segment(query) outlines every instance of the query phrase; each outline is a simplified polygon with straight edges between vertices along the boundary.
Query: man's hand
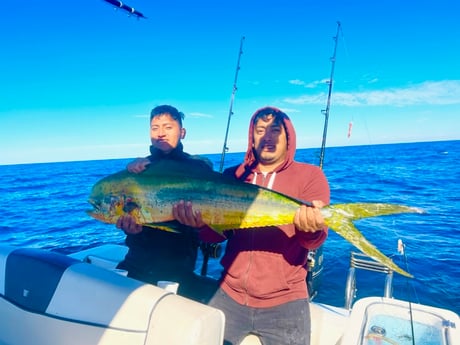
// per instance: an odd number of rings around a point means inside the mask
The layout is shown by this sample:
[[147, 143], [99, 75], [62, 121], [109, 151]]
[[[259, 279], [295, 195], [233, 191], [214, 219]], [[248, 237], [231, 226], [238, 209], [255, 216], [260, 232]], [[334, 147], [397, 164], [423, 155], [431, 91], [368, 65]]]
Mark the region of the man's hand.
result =
[[313, 207], [302, 205], [296, 212], [294, 219], [294, 224], [297, 229], [301, 231], [307, 232], [311, 232], [322, 231], [325, 226], [324, 220], [321, 213], [321, 208], [324, 207], [324, 202], [317, 200], [311, 202]]
[[201, 213], [199, 210], [193, 211], [192, 204], [190, 201], [186, 202], [182, 200], [173, 206], [172, 212], [175, 219], [184, 225], [196, 228], [200, 228], [206, 225], [203, 221]]
[[122, 229], [125, 233], [126, 234], [134, 235], [139, 233], [142, 232], [142, 225], [136, 223], [135, 219], [132, 216], [128, 215], [123, 215], [118, 218], [116, 225], [117, 228]]
[[139, 173], [145, 170], [150, 163], [151, 163], [149, 159], [145, 158], [136, 158], [134, 161], [130, 162], [127, 166], [127, 170], [132, 173]]

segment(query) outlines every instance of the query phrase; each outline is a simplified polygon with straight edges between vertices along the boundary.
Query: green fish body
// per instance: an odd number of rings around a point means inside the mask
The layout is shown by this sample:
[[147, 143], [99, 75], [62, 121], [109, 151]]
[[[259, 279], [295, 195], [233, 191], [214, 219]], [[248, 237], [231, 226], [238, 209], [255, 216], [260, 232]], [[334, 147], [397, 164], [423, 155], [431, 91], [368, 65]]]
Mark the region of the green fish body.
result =
[[[121, 215], [129, 214], [135, 218], [138, 224], [173, 231], [175, 222], [172, 213], [172, 206], [181, 200], [193, 202], [193, 207], [200, 210], [204, 222], [217, 232], [222, 233], [226, 230], [273, 226], [292, 223], [297, 209], [308, 202], [298, 200], [272, 190], [243, 182], [216, 172], [205, 170], [187, 170], [187, 166], [180, 162], [168, 160], [160, 160], [140, 174], [133, 174], [125, 170], [108, 176], [97, 182], [93, 187], [89, 200], [94, 209], [87, 213], [102, 222], [114, 224]], [[421, 212], [419, 209], [400, 205], [377, 203], [350, 203], [326, 206], [320, 210], [327, 226], [350, 242], [364, 253], [396, 272], [409, 277], [413, 277], [400, 268], [366, 239], [355, 227], [351, 221], [363, 218], [401, 213]]]

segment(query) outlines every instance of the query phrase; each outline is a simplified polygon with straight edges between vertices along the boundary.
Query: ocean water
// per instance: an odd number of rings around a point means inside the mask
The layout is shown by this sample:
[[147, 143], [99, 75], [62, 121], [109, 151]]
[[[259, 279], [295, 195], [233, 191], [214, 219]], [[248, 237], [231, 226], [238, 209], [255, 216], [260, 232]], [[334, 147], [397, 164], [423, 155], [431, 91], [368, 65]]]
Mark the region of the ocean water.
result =
[[[460, 243], [460, 141], [430, 142], [327, 148], [323, 169], [330, 183], [332, 203], [357, 202], [380, 202], [397, 203], [418, 207], [424, 210], [425, 214], [406, 214], [365, 219], [355, 223], [367, 238], [399, 265], [414, 275], [412, 280], [395, 274], [393, 282], [393, 293], [394, 297], [452, 310], [460, 315], [460, 256], [458, 250]], [[124, 234], [114, 226], [101, 223], [91, 218], [84, 212], [91, 207], [86, 201], [92, 186], [100, 178], [124, 168], [131, 159], [13, 165], [0, 165], [0, 194], [2, 198], [0, 225], [0, 243], [9, 245], [42, 248], [67, 254], [102, 244], [123, 243]], [[315, 301], [343, 307], [345, 289], [350, 253], [355, 248], [331, 230], [323, 249], [324, 266], [319, 293]], [[374, 272], [357, 271], [357, 297], [382, 296], [384, 291], [384, 275]], [[318, 165], [319, 149], [298, 149], [296, 160]], [[225, 167], [240, 163], [244, 153], [228, 153], [225, 158]], [[216, 276], [220, 270], [219, 259], [210, 259], [208, 273]], [[397, 254], [397, 240], [402, 239], [405, 245], [405, 256]], [[220, 154], [205, 155], [213, 161], [215, 169], [219, 168]]]

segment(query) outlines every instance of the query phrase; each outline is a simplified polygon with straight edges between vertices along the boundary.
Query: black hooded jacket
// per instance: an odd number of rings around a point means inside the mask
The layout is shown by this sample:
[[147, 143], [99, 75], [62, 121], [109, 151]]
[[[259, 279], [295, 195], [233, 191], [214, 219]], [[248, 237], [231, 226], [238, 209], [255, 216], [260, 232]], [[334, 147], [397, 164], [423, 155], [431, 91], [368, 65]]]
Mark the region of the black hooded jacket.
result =
[[[190, 275], [194, 270], [198, 252], [199, 240], [195, 229], [185, 226], [179, 226], [180, 233], [176, 233], [158, 230], [144, 226], [141, 233], [133, 235], [127, 235], [125, 242], [129, 250], [124, 260], [119, 264], [118, 268], [126, 269], [130, 277], [154, 284], [159, 280], [163, 280], [180, 281], [184, 275]], [[169, 159], [178, 161], [182, 161], [192, 169], [212, 170], [212, 164], [201, 157], [197, 156], [193, 156], [183, 151], [183, 147], [180, 142], [178, 146], [171, 153], [165, 154], [161, 151], [153, 147], [150, 148], [151, 155], [147, 157], [153, 164], [159, 160]]]

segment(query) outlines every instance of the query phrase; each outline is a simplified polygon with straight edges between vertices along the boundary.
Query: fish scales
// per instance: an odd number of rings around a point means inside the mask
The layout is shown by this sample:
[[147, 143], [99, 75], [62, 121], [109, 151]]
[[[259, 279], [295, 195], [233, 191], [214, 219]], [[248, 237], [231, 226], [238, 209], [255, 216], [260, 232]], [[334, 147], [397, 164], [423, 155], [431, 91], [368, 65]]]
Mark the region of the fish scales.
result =
[[[93, 187], [89, 200], [94, 209], [87, 213], [100, 221], [114, 224], [121, 215], [130, 214], [141, 224], [166, 230], [174, 231], [174, 219], [172, 213], [172, 206], [181, 200], [193, 202], [194, 208], [201, 211], [204, 222], [219, 233], [228, 230], [282, 225], [292, 223], [297, 209], [303, 204], [309, 205], [309, 202], [297, 200], [281, 193], [234, 179], [213, 171], [187, 171], [186, 165], [173, 161], [165, 160], [154, 164], [141, 174], [134, 174], [124, 171], [107, 176], [96, 183]], [[379, 203], [349, 203], [325, 206], [321, 211], [326, 225], [367, 255], [396, 272], [408, 277], [413, 277], [401, 268], [369, 242], [353, 224], [354, 220], [371, 217], [403, 213], [422, 213], [419, 209], [402, 205]]]

